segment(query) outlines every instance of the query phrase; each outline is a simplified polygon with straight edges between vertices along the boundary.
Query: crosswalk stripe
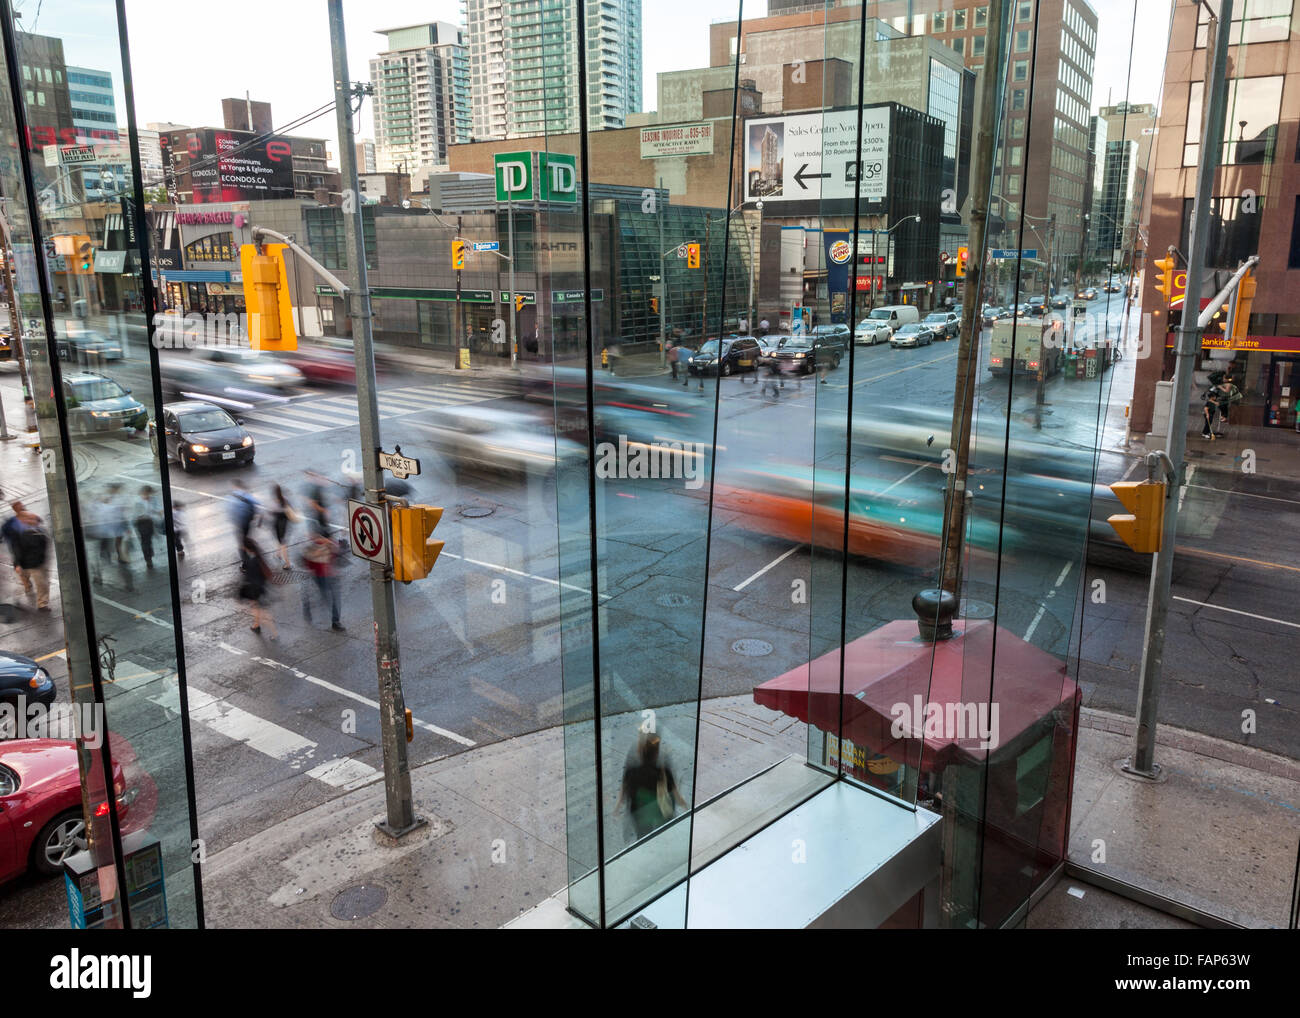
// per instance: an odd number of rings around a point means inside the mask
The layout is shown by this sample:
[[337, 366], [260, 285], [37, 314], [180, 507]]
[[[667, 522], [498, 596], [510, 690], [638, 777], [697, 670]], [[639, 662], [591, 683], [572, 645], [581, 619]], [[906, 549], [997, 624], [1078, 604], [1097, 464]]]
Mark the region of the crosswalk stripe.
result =
[[361, 787], [383, 777], [382, 772], [366, 764], [362, 761], [351, 758], [335, 758], [309, 770], [308, 775], [334, 787], [347, 791]]
[[294, 436], [301, 433], [296, 431], [273, 428], [260, 422], [246, 423], [245, 429], [256, 438], [263, 438], [271, 440], [277, 440]]
[[354, 416], [350, 419], [338, 412], [334, 413], [310, 410], [303, 404], [290, 407], [283, 407], [277, 410], [275, 420], [280, 421], [285, 414], [290, 421], [301, 420], [314, 424], [326, 424], [333, 427], [356, 423], [357, 418]]

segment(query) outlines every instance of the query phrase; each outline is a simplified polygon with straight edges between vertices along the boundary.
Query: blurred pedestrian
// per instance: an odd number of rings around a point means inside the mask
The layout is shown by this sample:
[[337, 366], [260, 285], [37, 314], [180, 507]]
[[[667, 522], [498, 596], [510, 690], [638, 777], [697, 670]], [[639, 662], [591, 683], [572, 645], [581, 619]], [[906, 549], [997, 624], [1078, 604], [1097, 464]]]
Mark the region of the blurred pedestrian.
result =
[[238, 545], [242, 549], [261, 512], [261, 506], [241, 479], [235, 479], [233, 483], [232, 502], [230, 512], [231, 520], [235, 528]]
[[671, 371], [671, 379], [674, 381], [678, 380], [679, 374], [679, 365], [678, 361], [679, 351], [679, 347], [670, 340], [668, 344], [666, 355]]
[[178, 559], [185, 558], [184, 540], [187, 532], [185, 524], [186, 504], [182, 502], [172, 501], [172, 516], [173, 522], [172, 537]]
[[637, 837], [642, 838], [667, 822], [675, 815], [677, 805], [685, 809], [687, 804], [680, 793], [670, 766], [660, 758], [660, 737], [656, 734], [640, 733], [634, 753], [630, 753], [625, 765], [620, 793], [615, 808], [616, 815], [626, 801]]
[[273, 613], [265, 604], [268, 599], [268, 587], [271, 571], [256, 543], [249, 536], [242, 543], [240, 568], [242, 577], [239, 593], [240, 598], [248, 602], [252, 611], [253, 623], [251, 630], [256, 633], [261, 632], [264, 623], [270, 629], [269, 639], [277, 640], [278, 634]]
[[147, 570], [153, 570], [153, 539], [156, 528], [162, 523], [162, 508], [160, 495], [150, 486], [145, 484], [140, 490], [134, 509], [134, 523]]
[[[340, 597], [336, 561], [339, 554], [338, 544], [324, 534], [316, 533], [302, 553], [304, 565], [311, 574], [316, 591], [320, 594], [323, 603], [328, 603], [331, 613], [331, 628], [336, 631], [345, 630], [340, 620]], [[312, 623], [311, 606], [311, 589], [304, 584], [302, 599], [303, 618], [308, 623]]]
[[18, 577], [26, 594], [34, 597], [39, 611], [48, 611], [49, 579], [47, 562], [49, 539], [42, 526], [43, 520], [36, 514], [27, 509], [21, 501], [16, 500], [11, 503], [13, 514], [0, 528], [0, 533], [9, 548], [15, 573]]
[[104, 566], [117, 567], [127, 591], [134, 591], [133, 579], [125, 544], [127, 533], [127, 510], [122, 497], [120, 483], [109, 483], [88, 506], [89, 522], [85, 531], [96, 542], [97, 554], [92, 566], [93, 573], [92, 580], [96, 584], [104, 583]]
[[309, 483], [306, 489], [305, 494], [308, 509], [311, 514], [313, 526], [315, 533], [328, 536], [329, 532], [328, 513], [329, 504], [324, 489], [325, 478], [314, 471], [308, 471], [307, 476]]
[[301, 518], [288, 499], [279, 483], [272, 486], [272, 516], [274, 533], [283, 570], [287, 571], [291, 569], [286, 537], [290, 524], [298, 522]]

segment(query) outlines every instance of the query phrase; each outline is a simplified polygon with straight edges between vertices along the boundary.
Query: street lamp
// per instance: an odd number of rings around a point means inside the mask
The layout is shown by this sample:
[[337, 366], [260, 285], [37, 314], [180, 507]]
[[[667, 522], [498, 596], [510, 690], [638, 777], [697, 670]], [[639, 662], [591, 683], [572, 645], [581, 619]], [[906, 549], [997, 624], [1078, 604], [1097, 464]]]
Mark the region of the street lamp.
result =
[[[871, 277], [870, 290], [870, 309], [874, 308], [877, 259], [876, 248], [876, 234], [883, 233], [887, 237], [895, 230], [906, 223], [910, 222], [921, 223], [922, 217], [918, 214], [903, 217], [891, 227], [885, 230], [872, 229], [865, 232], [870, 232], [872, 237]], [[856, 240], [853, 248], [856, 255]]]

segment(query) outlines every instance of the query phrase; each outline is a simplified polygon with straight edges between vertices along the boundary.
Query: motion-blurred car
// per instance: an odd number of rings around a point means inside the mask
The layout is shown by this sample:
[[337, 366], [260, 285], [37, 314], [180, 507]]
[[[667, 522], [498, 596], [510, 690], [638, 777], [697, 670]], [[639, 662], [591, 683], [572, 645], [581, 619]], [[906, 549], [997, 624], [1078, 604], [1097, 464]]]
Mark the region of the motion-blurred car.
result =
[[307, 349], [300, 346], [299, 350], [278, 355], [279, 359], [298, 370], [306, 381], [313, 384], [333, 384], [352, 385], [356, 382], [354, 357], [350, 354], [340, 351], [327, 349]]
[[982, 308], [980, 318], [982, 327], [990, 327], [1000, 318], [1005, 314], [1004, 309], [996, 305], [986, 305]]
[[94, 330], [86, 330], [59, 337], [56, 343], [56, 352], [59, 359], [74, 360], [83, 364], [90, 364], [110, 360], [120, 360], [123, 356], [122, 344], [118, 340], [109, 338], [102, 333]]
[[1113, 294], [1122, 292], [1123, 287], [1118, 281], [1109, 281], [1103, 288], [1105, 293]]
[[241, 408], [276, 400], [284, 389], [304, 383], [303, 375], [297, 368], [261, 352], [238, 347], [203, 349], [166, 356], [160, 365], [165, 395], [171, 397], [204, 398]]
[[761, 336], [754, 337], [761, 350], [758, 360], [758, 366], [762, 369], [769, 368], [773, 365], [775, 354], [779, 346], [780, 340], [775, 336]]
[[782, 341], [773, 358], [774, 365], [779, 371], [809, 374], [822, 368], [833, 369], [838, 367], [843, 352], [836, 337], [825, 343], [822, 338], [814, 334], [802, 334], [788, 337]]
[[933, 312], [925, 317], [921, 323], [930, 327], [934, 332], [936, 338], [944, 340], [957, 338], [960, 333], [960, 320], [958, 316], [950, 312]]
[[1070, 299], [1062, 294], [1057, 294], [1051, 298], [1049, 304], [1051, 309], [1056, 310], [1062, 310], [1067, 309], [1070, 305]]
[[[0, 742], [0, 881], [12, 879], [32, 868], [44, 876], [58, 876], [65, 858], [87, 848], [86, 823], [82, 803], [81, 777], [76, 745], [70, 741], [42, 738]], [[137, 795], [127, 786], [122, 763], [113, 763], [112, 791], [116, 801], [119, 820], [125, 820]], [[106, 816], [110, 810], [107, 800], [95, 805], [96, 816]]]
[[456, 469], [479, 469], [521, 475], [550, 473], [563, 461], [575, 461], [583, 458], [585, 447], [564, 434], [556, 435], [554, 421], [527, 413], [500, 410], [480, 405], [471, 404], [432, 410], [421, 422], [422, 429], [429, 435], [432, 448]]
[[838, 346], [841, 356], [847, 352], [848, 346], [852, 339], [852, 334], [848, 324], [819, 324], [812, 329], [812, 336], [825, 347], [830, 348]]
[[873, 345], [883, 342], [888, 342], [893, 333], [893, 329], [884, 318], [875, 319], [868, 317], [859, 322], [854, 332], [854, 342], [858, 344]]
[[[255, 459], [255, 443], [240, 422], [219, 406], [201, 401], [183, 401], [163, 405], [163, 448], [168, 459], [174, 456], [182, 471], [189, 471], [196, 466], [249, 465]], [[159, 452], [159, 439], [155, 422], [149, 422], [150, 442], [156, 456]]]
[[63, 388], [70, 429], [80, 433], [115, 431], [125, 428], [143, 431], [148, 423], [148, 412], [145, 406], [130, 395], [131, 391], [105, 375], [92, 372], [83, 372], [63, 375]]
[[936, 336], [931, 327], [922, 323], [910, 323], [901, 327], [890, 340], [891, 348], [909, 348], [931, 344]]

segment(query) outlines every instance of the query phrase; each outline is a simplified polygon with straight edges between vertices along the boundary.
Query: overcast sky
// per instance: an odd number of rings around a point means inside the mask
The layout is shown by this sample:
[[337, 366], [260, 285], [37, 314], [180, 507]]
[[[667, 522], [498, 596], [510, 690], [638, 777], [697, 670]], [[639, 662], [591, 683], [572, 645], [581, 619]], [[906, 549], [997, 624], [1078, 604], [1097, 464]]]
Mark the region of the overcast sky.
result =
[[[196, 126], [221, 124], [220, 99], [250, 92], [252, 98], [271, 102], [274, 123], [278, 126], [332, 101], [332, 74], [325, 0], [214, 0], [206, 5], [168, 0], [126, 0], [138, 122], [169, 121]], [[1128, 97], [1135, 102], [1158, 102], [1165, 44], [1168, 34], [1169, 4], [1160, 0], [1091, 0], [1100, 20], [1092, 108]], [[708, 28], [711, 22], [735, 19], [737, 0], [643, 0], [643, 107], [654, 108], [656, 72], [704, 66], [708, 61]], [[25, 30], [62, 37], [67, 64], [112, 70], [120, 94], [122, 79], [113, 0], [15, 0]], [[435, 20], [460, 21], [460, 0], [344, 0], [350, 76], [355, 80], [368, 79], [368, 59], [379, 52], [384, 40], [376, 30]], [[333, 111], [291, 133], [330, 139], [331, 150], [337, 155]], [[764, 0], [746, 2], [746, 17], [758, 17], [767, 11]], [[373, 136], [368, 108], [363, 110], [358, 138]], [[1130, 38], [1140, 41], [1130, 80]], [[917, 9], [939, 9], [939, 2], [917, 3]]]

